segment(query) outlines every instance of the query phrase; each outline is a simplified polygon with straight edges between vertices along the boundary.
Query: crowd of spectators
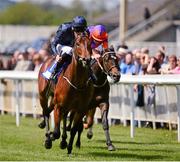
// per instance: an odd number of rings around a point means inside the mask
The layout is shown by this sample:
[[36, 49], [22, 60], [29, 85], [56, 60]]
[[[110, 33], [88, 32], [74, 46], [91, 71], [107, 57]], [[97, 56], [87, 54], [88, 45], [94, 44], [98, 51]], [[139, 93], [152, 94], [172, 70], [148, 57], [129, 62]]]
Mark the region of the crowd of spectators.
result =
[[[119, 60], [119, 64], [121, 71], [122, 74], [133, 75], [137, 75], [166, 74], [180, 74], [180, 56], [176, 56], [175, 54], [170, 54], [166, 53], [166, 50], [164, 46], [160, 46], [157, 50], [157, 52], [153, 54], [151, 53], [150, 52], [148, 48], [135, 49], [131, 51], [127, 48], [129, 47], [125, 45], [122, 45], [117, 48], [117, 55]], [[145, 106], [144, 95], [144, 89], [148, 95], [147, 100], [147, 104], [146, 106], [150, 107], [155, 106], [155, 85], [149, 85], [143, 86], [145, 85], [137, 84], [139, 85], [134, 85], [134, 91], [138, 93], [137, 94], [136, 106], [141, 107]], [[165, 126], [161, 123], [157, 123], [158, 127], [163, 127]], [[145, 122], [145, 123], [149, 125], [149, 122]], [[151, 125], [152, 127], [152, 122]]]
[[[176, 56], [175, 54], [170, 54], [166, 53], [166, 50], [164, 46], [160, 46], [155, 54], [150, 53], [149, 49], [145, 47], [140, 49], [129, 50], [128, 45], [119, 45], [116, 52], [119, 62], [119, 66], [121, 70], [121, 74], [134, 75], [139, 75], [162, 74], [180, 74], [180, 56]], [[31, 47], [27, 48], [27, 50], [22, 52], [23, 51], [16, 50], [5, 63], [3, 59], [2, 55], [0, 55], [0, 70], [9, 70], [28, 71], [30, 70], [39, 71], [42, 64], [48, 57], [52, 55], [50, 48], [50, 40], [44, 44], [40, 50], [38, 51]], [[137, 94], [137, 98], [136, 105], [140, 107], [145, 106], [144, 97], [144, 86], [140, 84], [134, 86], [134, 90]], [[155, 85], [149, 85], [145, 87], [148, 92], [148, 99], [147, 104], [150, 106], [155, 103]]]
[[38, 48], [38, 50], [32, 47], [29, 47], [24, 50], [16, 49], [12, 54], [7, 56], [5, 53], [0, 53], [0, 70], [9, 70], [26, 71], [38, 71], [40, 68], [42, 64], [48, 57], [52, 55], [52, 53], [50, 49], [50, 40], [49, 40], [45, 42], [39, 50]]
[[177, 57], [175, 54], [167, 54], [164, 46], [160, 46], [156, 53], [154, 54], [150, 54], [150, 52], [148, 48], [135, 49], [132, 51], [130, 51], [126, 45], [120, 45], [117, 50], [117, 54], [122, 75], [123, 74], [141, 75], [150, 74], [180, 74], [180, 56]]

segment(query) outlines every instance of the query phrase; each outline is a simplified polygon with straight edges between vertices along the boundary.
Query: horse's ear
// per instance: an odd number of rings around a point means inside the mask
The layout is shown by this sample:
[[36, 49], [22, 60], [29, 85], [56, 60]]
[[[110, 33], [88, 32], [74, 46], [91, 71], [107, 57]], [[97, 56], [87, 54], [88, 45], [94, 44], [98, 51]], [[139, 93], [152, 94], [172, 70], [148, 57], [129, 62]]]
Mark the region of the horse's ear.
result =
[[115, 50], [114, 51], [114, 46], [112, 44], [109, 49], [110, 51], [114, 52]]

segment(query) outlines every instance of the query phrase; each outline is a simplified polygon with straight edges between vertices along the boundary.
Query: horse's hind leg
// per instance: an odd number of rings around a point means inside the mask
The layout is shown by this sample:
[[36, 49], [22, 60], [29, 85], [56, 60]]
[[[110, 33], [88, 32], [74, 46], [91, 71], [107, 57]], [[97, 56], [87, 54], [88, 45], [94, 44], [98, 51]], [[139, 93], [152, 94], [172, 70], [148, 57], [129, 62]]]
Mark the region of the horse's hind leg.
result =
[[94, 116], [96, 109], [97, 108], [92, 108], [94, 109], [90, 109], [87, 114], [86, 116], [87, 116], [86, 120], [86, 124], [84, 124], [84, 128], [87, 129], [88, 127], [87, 138], [90, 139], [93, 137], [92, 127], [94, 120]]
[[106, 143], [108, 147], [109, 152], [110, 151], [114, 151], [115, 149], [114, 145], [112, 143], [111, 138], [110, 140], [109, 126], [107, 117], [108, 115], [109, 104], [105, 103], [101, 103], [100, 106], [102, 118], [102, 124], [104, 131], [106, 139]]
[[45, 123], [46, 130], [45, 134], [46, 138], [45, 143], [45, 147], [46, 149], [50, 149], [52, 146], [52, 141], [50, 139], [50, 135], [49, 128], [50, 130], [49, 125], [49, 115], [47, 105], [47, 101], [44, 100], [42, 96], [41, 95], [40, 102], [41, 106], [43, 109], [43, 115]]
[[60, 128], [61, 114], [60, 108], [57, 107], [57, 104], [54, 109], [54, 120], [55, 124], [54, 131], [50, 133], [50, 139], [53, 141], [60, 138]]
[[[48, 107], [47, 112], [49, 114], [53, 111], [54, 107], [53, 100], [52, 97], [50, 101], [50, 106]], [[45, 120], [44, 118], [39, 124], [39, 126], [38, 124], [39, 128], [44, 129], [46, 125]]]
[[[67, 146], [67, 141], [66, 143], [67, 135], [66, 130], [67, 132], [66, 126], [68, 111], [67, 113], [63, 113], [63, 127], [62, 140], [60, 143], [60, 147], [61, 149], [65, 149]], [[70, 127], [71, 127], [71, 126], [70, 125]]]

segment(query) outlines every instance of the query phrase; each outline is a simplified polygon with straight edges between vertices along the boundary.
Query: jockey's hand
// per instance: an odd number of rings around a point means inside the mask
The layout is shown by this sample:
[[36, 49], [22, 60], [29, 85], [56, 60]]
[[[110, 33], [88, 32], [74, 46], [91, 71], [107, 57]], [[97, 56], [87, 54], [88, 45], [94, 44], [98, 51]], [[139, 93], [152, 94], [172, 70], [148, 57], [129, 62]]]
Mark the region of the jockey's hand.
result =
[[99, 51], [98, 51], [94, 49], [92, 51], [92, 58], [99, 59], [100, 55], [101, 56]]
[[62, 57], [61, 56], [57, 54], [55, 60], [57, 61], [55, 62], [61, 61]]

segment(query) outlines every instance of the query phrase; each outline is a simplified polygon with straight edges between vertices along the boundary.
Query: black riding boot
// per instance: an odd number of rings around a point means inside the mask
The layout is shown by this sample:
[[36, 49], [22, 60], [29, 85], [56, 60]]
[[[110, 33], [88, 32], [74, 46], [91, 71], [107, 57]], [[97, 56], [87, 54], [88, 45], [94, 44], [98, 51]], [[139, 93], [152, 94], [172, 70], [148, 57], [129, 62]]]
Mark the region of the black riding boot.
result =
[[65, 69], [69, 64], [71, 61], [71, 55], [64, 53], [66, 54], [63, 54], [60, 61], [58, 61], [53, 73], [51, 78], [56, 80], [57, 78], [56, 77], [58, 73], [61, 68]]

